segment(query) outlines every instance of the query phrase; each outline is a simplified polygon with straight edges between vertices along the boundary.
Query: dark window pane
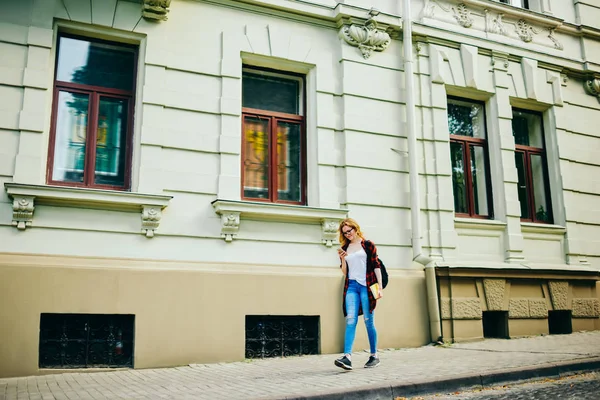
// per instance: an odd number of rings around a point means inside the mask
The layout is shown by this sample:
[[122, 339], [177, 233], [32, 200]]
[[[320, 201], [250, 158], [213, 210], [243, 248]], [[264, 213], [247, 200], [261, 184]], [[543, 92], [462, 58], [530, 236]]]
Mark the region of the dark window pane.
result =
[[471, 169], [473, 190], [474, 208], [475, 214], [483, 216], [489, 216], [488, 197], [488, 191], [485, 148], [478, 146], [470, 145], [471, 165]]
[[287, 122], [279, 122], [277, 128], [277, 180], [278, 199], [281, 200], [299, 202], [302, 200], [301, 194], [302, 180], [301, 128], [299, 124]]
[[544, 160], [542, 156], [537, 154], [531, 154], [531, 165], [533, 188], [535, 211], [535, 219], [544, 222], [551, 222], [551, 217], [549, 213], [548, 200], [546, 194], [546, 183], [544, 169]]
[[58, 96], [57, 107], [55, 141], [52, 179], [55, 181], [74, 182], [83, 183], [85, 164], [89, 98], [87, 94], [72, 93], [61, 91]]
[[467, 177], [464, 169], [465, 161], [464, 163], [465, 157], [462, 143], [452, 142], [450, 144], [451, 153], [452, 171], [453, 185], [454, 199], [455, 213], [469, 213], [467, 198]]
[[517, 170], [518, 178], [518, 194], [520, 203], [521, 213], [521, 218], [527, 219], [531, 219], [530, 207], [529, 202], [529, 190], [527, 186], [527, 171], [525, 161], [525, 154], [521, 152], [515, 152], [515, 162]]
[[60, 81], [127, 90], [132, 90], [134, 83], [134, 73], [135, 53], [134, 49], [122, 46], [93, 42], [87, 40], [61, 37], [59, 44], [59, 51], [56, 80]]
[[244, 117], [244, 158], [243, 162], [244, 174], [244, 197], [248, 198], [269, 199], [269, 130], [270, 132], [269, 120], [252, 117]]
[[450, 99], [448, 101], [448, 117], [449, 133], [452, 135], [459, 135], [485, 139], [486, 136], [483, 106], [479, 104]]
[[244, 72], [242, 80], [242, 103], [243, 107], [293, 114], [300, 114], [300, 81], [295, 79], [288, 79], [255, 73]]
[[512, 123], [513, 135], [515, 139], [515, 144], [539, 148], [543, 148], [543, 128], [541, 115], [536, 113], [530, 113], [517, 110], [514, 110]]
[[95, 183], [116, 186], [124, 186], [125, 182], [126, 150], [126, 145], [128, 125], [128, 113], [127, 100], [100, 96], [96, 144]]

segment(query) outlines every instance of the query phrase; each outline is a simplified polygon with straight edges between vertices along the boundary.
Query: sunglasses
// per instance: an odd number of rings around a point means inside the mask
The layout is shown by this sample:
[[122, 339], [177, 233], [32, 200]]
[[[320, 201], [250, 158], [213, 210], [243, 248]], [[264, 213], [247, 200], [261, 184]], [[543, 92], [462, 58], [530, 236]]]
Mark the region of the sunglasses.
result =
[[342, 230], [343, 235], [347, 235], [353, 232], [354, 230], [354, 228], [351, 228], [351, 229], [344, 231]]

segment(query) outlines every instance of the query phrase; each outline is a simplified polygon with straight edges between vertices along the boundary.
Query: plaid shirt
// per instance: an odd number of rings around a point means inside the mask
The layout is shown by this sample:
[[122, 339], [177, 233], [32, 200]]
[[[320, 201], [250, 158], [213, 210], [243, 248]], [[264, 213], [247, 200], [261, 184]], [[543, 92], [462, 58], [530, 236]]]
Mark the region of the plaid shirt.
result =
[[[362, 240], [361, 244], [367, 255], [367, 261], [366, 280], [368, 291], [367, 289], [369, 300], [369, 310], [372, 314], [376, 306], [377, 301], [374, 297], [370, 289], [370, 286], [378, 282], [375, 273], [375, 268], [380, 268], [376, 247], [374, 243], [368, 240]], [[345, 281], [343, 295], [343, 312], [345, 317], [347, 316], [346, 307], [346, 296], [349, 285], [348, 270], [345, 277]], [[359, 315], [363, 315], [362, 307], [363, 306], [359, 305]], [[344, 251], [347, 251], [348, 245], [342, 247]]]

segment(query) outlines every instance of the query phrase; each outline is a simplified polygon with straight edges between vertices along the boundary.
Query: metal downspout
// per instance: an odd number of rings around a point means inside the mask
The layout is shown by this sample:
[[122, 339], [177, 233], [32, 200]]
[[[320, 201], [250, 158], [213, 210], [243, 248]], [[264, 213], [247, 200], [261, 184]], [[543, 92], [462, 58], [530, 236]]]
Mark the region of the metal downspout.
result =
[[407, 132], [410, 188], [413, 261], [423, 265], [425, 270], [428, 309], [431, 341], [435, 342], [440, 340], [442, 336], [435, 270], [435, 262], [422, 253], [421, 237], [419, 176], [417, 166], [417, 143], [415, 125], [415, 97], [413, 63], [412, 28], [411, 0], [403, 0], [403, 44], [406, 97], [406, 122]]

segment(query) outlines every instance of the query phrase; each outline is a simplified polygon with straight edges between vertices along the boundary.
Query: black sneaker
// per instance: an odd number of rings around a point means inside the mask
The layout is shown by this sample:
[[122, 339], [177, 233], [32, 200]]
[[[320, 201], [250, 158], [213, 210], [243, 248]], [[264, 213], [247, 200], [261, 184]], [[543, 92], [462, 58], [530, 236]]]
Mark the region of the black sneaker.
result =
[[346, 370], [351, 370], [353, 369], [352, 364], [350, 359], [348, 359], [344, 354], [344, 356], [340, 358], [335, 360], [334, 364], [337, 366]]
[[373, 368], [378, 366], [380, 362], [379, 358], [372, 356], [370, 356], [368, 361], [367, 362], [364, 366], [366, 368]]

